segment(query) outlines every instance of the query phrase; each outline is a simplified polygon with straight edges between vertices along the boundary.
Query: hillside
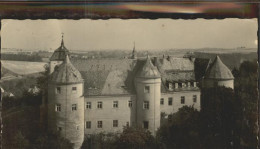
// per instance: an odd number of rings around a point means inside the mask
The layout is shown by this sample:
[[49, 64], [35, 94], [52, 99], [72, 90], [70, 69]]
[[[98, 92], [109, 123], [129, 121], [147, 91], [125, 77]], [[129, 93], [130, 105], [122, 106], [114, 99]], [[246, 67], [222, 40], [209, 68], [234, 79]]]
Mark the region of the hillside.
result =
[[[3, 60], [2, 62], [1, 60], [2, 66], [5, 70], [6, 68], [6, 71], [12, 72], [13, 74], [22, 75], [27, 75], [37, 73], [43, 72], [45, 70], [44, 67], [44, 65], [47, 63], [41, 62], [36, 62], [20, 61], [7, 61]], [[4, 77], [3, 75], [2, 77]]]
[[239, 68], [240, 64], [244, 61], [252, 61], [257, 60], [257, 56], [258, 57], [256, 52], [240, 53], [239, 52], [229, 53], [225, 52], [225, 53], [212, 52], [208, 52], [209, 51], [205, 52], [194, 52], [194, 56], [197, 58], [202, 58], [211, 59], [211, 62], [215, 57], [217, 54], [221, 59], [231, 70], [236, 67], [237, 68]]

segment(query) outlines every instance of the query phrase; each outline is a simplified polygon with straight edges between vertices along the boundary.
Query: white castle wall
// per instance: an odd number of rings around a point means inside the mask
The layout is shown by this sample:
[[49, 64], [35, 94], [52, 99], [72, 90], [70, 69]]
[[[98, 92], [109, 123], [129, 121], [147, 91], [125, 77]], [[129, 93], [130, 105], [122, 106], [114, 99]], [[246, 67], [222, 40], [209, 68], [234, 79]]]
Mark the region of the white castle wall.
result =
[[[124, 96], [101, 96], [85, 97], [85, 128], [85, 134], [93, 134], [103, 132], [122, 132], [123, 128], [128, 122], [131, 127], [134, 123], [135, 125], [136, 117], [136, 108], [135, 110], [136, 104], [136, 99], [135, 95], [128, 95]], [[118, 108], [113, 108], [113, 101], [118, 101]], [[118, 120], [118, 127], [113, 127], [113, 120]], [[86, 121], [91, 121], [91, 128], [86, 128]], [[87, 109], [86, 106], [86, 102], [91, 102], [91, 109]], [[98, 128], [97, 125], [97, 121], [102, 121], [102, 128]], [[97, 105], [100, 100], [102, 103], [102, 109], [97, 108]], [[131, 100], [132, 102], [132, 107], [128, 107], [128, 101]]]
[[[167, 114], [169, 114], [173, 113], [178, 112], [179, 108], [183, 107], [184, 106], [193, 106], [195, 109], [200, 110], [200, 90], [196, 90], [198, 91], [182, 91], [170, 93], [162, 93], [161, 98], [165, 99], [164, 100], [164, 104], [162, 105], [160, 105], [161, 112], [163, 112]], [[183, 105], [181, 102], [181, 96], [184, 96], [185, 98], [185, 102]], [[168, 102], [169, 98], [172, 98], [173, 100], [172, 105], [169, 105]], [[197, 98], [195, 103], [193, 100], [193, 95], [196, 95]]]

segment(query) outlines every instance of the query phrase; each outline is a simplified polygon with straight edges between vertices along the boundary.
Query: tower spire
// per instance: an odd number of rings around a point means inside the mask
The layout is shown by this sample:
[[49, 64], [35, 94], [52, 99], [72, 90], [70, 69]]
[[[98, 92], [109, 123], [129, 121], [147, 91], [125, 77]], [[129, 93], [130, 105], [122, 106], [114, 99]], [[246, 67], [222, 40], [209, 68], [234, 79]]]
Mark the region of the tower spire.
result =
[[65, 33], [61, 33], [62, 35], [61, 47], [62, 46], [64, 46], [64, 40], [63, 42], [64, 34]]
[[135, 42], [134, 40], [134, 44], [131, 58], [133, 59], [137, 59], [137, 54], [135, 48]]

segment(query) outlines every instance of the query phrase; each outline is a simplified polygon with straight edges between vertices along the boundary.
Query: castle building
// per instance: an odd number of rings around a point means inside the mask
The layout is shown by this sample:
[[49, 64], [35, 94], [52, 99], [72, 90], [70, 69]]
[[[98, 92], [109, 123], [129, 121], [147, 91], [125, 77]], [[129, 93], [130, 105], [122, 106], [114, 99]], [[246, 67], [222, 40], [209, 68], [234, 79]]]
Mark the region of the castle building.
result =
[[216, 56], [216, 57], [212, 63], [211, 63], [207, 69], [204, 77], [202, 82], [202, 86], [205, 88], [213, 87], [222, 86], [229, 88], [234, 88], [234, 77], [232, 73], [228, 67], [223, 63], [219, 57], [220, 56]]
[[74, 143], [74, 148], [80, 148], [85, 135], [89, 135], [104, 132], [109, 132], [118, 133], [122, 132], [124, 126], [132, 126], [141, 127], [148, 130], [154, 135], [160, 126], [161, 112], [167, 115], [177, 112], [180, 107], [187, 106], [192, 106], [200, 111], [200, 90], [195, 79], [194, 66], [194, 61], [188, 58], [163, 57], [159, 58], [157, 57], [151, 58], [148, 56], [144, 58], [116, 59], [70, 59], [70, 54], [65, 45], [62, 38], [61, 46], [55, 51], [50, 59], [50, 74], [48, 90], [48, 130], [60, 133], [64, 137]]

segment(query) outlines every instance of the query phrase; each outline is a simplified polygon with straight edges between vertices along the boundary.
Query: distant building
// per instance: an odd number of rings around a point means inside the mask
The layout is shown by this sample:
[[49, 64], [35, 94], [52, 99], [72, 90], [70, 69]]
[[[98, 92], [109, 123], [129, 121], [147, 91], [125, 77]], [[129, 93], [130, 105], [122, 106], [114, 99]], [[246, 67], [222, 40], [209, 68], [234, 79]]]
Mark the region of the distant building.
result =
[[[133, 57], [129, 59], [76, 59], [70, 60], [69, 53], [62, 40], [61, 45], [53, 54], [50, 60], [50, 75], [48, 91], [48, 130], [58, 132], [63, 136], [75, 144], [74, 148], [79, 148], [84, 140], [84, 136], [101, 132], [122, 132], [124, 126], [131, 126], [142, 127], [150, 131], [154, 136], [160, 125], [161, 113], [170, 114], [177, 112], [182, 106], [192, 106], [200, 111], [200, 90], [195, 79], [194, 64], [194, 59], [189, 58], [161, 57], [150, 58], [148, 55], [146, 58], [139, 58], [135, 57], [135, 46], [133, 50]], [[205, 86], [222, 85], [233, 88], [233, 76], [221, 60], [217, 57], [208, 69], [204, 79]]]

